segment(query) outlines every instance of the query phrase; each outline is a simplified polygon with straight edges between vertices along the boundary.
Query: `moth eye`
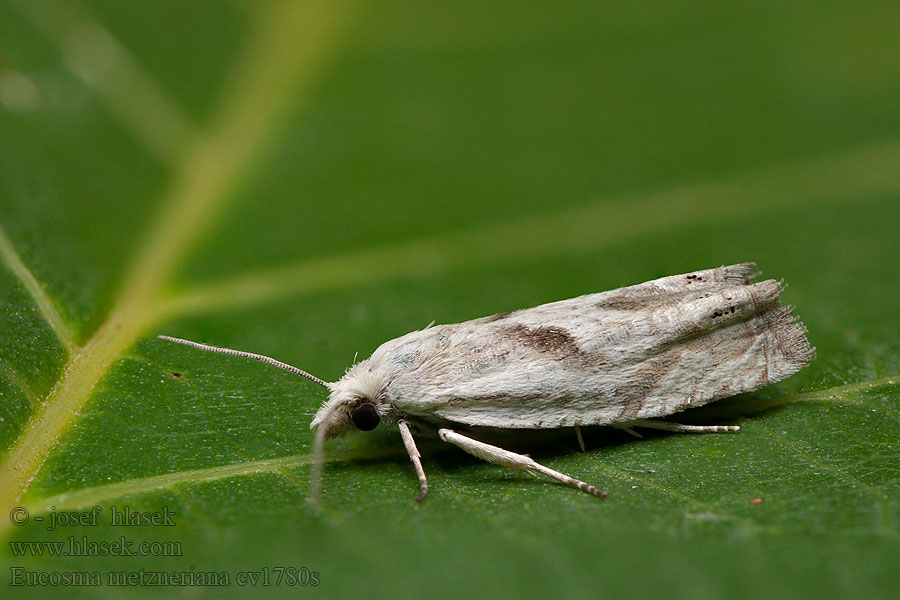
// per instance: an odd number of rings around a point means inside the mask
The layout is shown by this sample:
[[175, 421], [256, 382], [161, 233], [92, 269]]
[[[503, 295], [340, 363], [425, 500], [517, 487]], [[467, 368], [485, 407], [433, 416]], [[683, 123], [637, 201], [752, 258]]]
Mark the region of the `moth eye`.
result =
[[364, 431], [369, 431], [374, 429], [380, 422], [380, 416], [375, 405], [370, 402], [365, 402], [353, 410], [350, 415], [350, 419], [359, 430]]

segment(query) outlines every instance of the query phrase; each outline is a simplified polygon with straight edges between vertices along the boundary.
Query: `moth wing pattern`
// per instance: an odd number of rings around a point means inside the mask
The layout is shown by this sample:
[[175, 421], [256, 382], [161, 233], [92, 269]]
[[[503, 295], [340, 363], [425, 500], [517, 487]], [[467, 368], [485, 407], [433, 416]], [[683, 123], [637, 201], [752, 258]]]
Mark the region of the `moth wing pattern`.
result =
[[784, 284], [774, 280], [751, 282], [757, 273], [752, 262], [660, 278], [636, 285], [459, 323], [430, 327], [384, 343], [370, 358], [371, 369], [389, 375], [383, 392], [395, 411], [427, 421], [446, 421], [469, 425], [508, 428], [551, 428], [578, 425], [600, 425], [663, 416], [776, 382], [796, 372], [814, 358], [804, 327], [778, 299]]

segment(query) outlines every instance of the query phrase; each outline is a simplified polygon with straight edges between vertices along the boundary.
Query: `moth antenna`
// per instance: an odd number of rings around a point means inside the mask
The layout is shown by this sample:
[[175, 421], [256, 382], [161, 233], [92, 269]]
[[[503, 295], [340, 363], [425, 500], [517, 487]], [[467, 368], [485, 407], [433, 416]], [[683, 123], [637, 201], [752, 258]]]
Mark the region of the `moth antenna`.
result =
[[328, 408], [316, 430], [311, 452], [311, 460], [307, 502], [314, 507], [320, 507], [320, 496], [321, 482], [324, 463], [324, 444], [331, 418], [336, 411], [347, 404], [346, 402], [341, 402], [335, 404]]
[[331, 384], [305, 371], [267, 356], [228, 348], [218, 347], [164, 335], [159, 335], [158, 338], [164, 340], [181, 344], [203, 350], [242, 357], [260, 361], [305, 378], [327, 389], [331, 390]]

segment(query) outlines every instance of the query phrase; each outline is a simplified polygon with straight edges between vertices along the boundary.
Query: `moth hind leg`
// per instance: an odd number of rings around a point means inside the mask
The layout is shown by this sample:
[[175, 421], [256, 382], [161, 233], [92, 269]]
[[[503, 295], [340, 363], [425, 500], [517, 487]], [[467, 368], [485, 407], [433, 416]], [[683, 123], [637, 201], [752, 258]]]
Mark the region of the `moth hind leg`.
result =
[[536, 462], [527, 455], [519, 454], [470, 438], [448, 428], [440, 428], [438, 432], [439, 437], [444, 441], [455, 445], [470, 454], [488, 462], [522, 471], [532, 476], [537, 472], [605, 500], [607, 493], [591, 485], [549, 468]]
[[627, 431], [633, 427], [637, 427], [674, 432], [687, 433], [715, 433], [738, 432], [741, 427], [732, 425], [713, 425], [709, 426], [693, 425], [687, 425], [666, 421], [648, 420], [638, 420], [629, 422], [619, 426]]

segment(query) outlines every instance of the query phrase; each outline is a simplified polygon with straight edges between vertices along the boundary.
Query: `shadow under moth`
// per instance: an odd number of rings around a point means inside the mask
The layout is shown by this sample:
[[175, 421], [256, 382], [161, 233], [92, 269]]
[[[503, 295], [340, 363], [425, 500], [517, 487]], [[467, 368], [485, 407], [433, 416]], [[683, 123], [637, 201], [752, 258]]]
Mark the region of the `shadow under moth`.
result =
[[453, 324], [433, 325], [384, 343], [368, 358], [351, 366], [340, 380], [330, 383], [271, 357], [164, 336], [159, 338], [205, 350], [256, 359], [307, 378], [329, 390], [329, 395], [309, 425], [315, 432], [308, 499], [318, 503], [324, 440], [356, 430], [371, 431], [380, 425], [398, 429], [419, 480], [418, 502], [424, 499], [429, 488], [413, 435], [434, 435], [485, 461], [533, 474], [537, 472], [604, 499], [606, 494], [598, 488], [538, 463], [526, 455], [511, 452], [471, 437], [478, 428], [537, 429], [573, 427], [581, 440], [579, 425], [611, 425], [624, 428], [641, 427], [693, 433], [738, 431], [738, 426], [691, 426], [656, 419], [782, 380], [808, 364], [815, 356], [802, 323], [778, 300], [784, 284], [774, 280], [751, 282], [757, 273], [752, 262], [655, 279], [631, 286]]

